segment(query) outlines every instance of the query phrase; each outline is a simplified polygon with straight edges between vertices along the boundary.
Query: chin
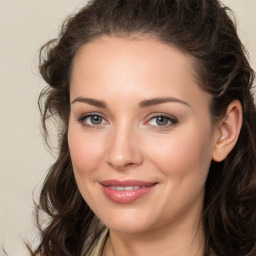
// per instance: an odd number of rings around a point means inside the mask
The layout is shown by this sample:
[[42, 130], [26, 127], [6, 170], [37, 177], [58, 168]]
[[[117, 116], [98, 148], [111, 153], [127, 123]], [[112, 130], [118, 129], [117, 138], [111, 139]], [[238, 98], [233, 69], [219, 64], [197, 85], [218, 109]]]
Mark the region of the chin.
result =
[[122, 212], [118, 211], [117, 213], [108, 215], [101, 219], [104, 224], [110, 229], [117, 232], [128, 233], [140, 233], [151, 229], [153, 225], [153, 220], [148, 218], [147, 216], [139, 214], [137, 211], [132, 211], [126, 210]]

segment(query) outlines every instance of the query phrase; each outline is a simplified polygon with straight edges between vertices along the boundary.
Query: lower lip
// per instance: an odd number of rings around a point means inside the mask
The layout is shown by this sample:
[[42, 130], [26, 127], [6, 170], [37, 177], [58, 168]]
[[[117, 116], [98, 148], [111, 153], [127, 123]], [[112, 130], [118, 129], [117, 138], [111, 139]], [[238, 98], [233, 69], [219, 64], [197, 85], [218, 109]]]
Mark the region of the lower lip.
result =
[[144, 187], [139, 189], [133, 190], [116, 190], [106, 186], [101, 185], [103, 190], [103, 192], [107, 198], [116, 203], [123, 204], [127, 204], [133, 202], [149, 193], [155, 188], [156, 184], [153, 184], [155, 185]]

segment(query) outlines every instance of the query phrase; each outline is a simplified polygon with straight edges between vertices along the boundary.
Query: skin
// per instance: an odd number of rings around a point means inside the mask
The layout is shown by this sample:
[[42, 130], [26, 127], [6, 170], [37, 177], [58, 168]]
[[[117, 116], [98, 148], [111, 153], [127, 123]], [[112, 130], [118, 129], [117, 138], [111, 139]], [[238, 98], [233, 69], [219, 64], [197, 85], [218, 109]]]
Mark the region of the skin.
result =
[[[104, 255], [133, 255], [137, 256], [148, 255], [171, 255], [184, 256], [203, 255], [203, 233], [200, 218], [203, 203], [205, 183], [212, 159], [223, 160], [229, 150], [219, 150], [230, 133], [228, 126], [213, 126], [209, 109], [211, 96], [200, 88], [191, 57], [170, 46], [149, 38], [126, 39], [105, 36], [83, 46], [74, 59], [70, 90], [71, 108], [68, 137], [69, 145], [75, 178], [82, 196], [94, 212], [111, 231], [104, 250]], [[106, 197], [99, 182], [108, 179], [126, 180], [131, 179], [154, 182], [158, 183], [151, 192], [139, 199], [127, 204], [120, 204], [113, 202]], [[173, 100], [164, 103], [142, 106], [141, 102], [151, 99], [167, 97]], [[237, 122], [238, 102], [230, 111], [231, 123]], [[93, 124], [89, 114], [103, 116], [99, 125]], [[159, 125], [156, 121], [156, 116], [166, 115], [166, 125]], [[102, 102], [105, 106], [96, 106], [94, 101], [81, 101], [81, 98], [89, 98]], [[229, 143], [231, 149], [233, 144]]]

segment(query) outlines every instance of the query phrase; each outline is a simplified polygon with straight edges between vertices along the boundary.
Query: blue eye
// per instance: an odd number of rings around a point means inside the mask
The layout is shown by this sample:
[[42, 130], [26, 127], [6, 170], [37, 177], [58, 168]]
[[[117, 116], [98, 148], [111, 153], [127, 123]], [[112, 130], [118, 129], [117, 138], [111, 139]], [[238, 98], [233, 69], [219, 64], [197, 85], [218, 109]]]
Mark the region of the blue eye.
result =
[[148, 121], [148, 124], [153, 126], [166, 127], [171, 126], [177, 123], [177, 119], [169, 117], [170, 116], [160, 115], [159, 116], [155, 116]]
[[86, 120], [89, 119], [87, 120], [91, 123], [89, 124], [97, 125], [101, 124], [103, 119], [101, 116], [93, 115], [90, 116], [86, 118]]
[[86, 114], [88, 115], [84, 115], [80, 117], [78, 121], [83, 125], [90, 127], [99, 126], [108, 122], [101, 116], [97, 114]]

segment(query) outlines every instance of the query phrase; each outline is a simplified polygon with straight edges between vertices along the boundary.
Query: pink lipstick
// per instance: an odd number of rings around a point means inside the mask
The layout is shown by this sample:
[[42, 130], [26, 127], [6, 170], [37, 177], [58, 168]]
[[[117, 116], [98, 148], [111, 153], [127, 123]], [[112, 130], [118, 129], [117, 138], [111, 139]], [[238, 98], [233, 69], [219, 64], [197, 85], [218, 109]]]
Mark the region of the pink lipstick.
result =
[[124, 204], [130, 203], [142, 197], [152, 191], [155, 187], [157, 183], [134, 180], [126, 180], [122, 181], [118, 180], [105, 180], [100, 182], [101, 185], [105, 196], [115, 203]]

